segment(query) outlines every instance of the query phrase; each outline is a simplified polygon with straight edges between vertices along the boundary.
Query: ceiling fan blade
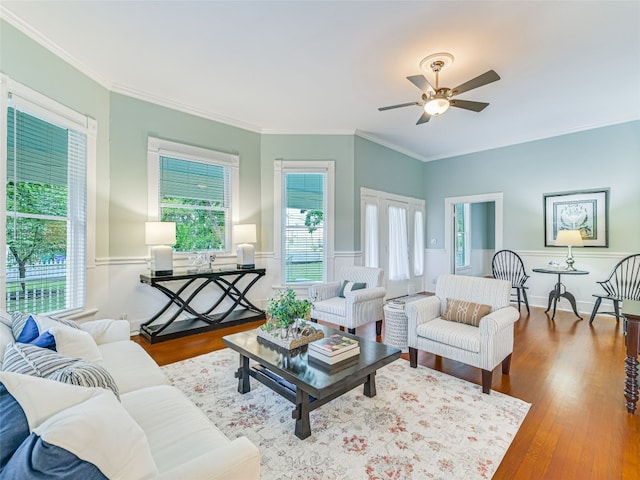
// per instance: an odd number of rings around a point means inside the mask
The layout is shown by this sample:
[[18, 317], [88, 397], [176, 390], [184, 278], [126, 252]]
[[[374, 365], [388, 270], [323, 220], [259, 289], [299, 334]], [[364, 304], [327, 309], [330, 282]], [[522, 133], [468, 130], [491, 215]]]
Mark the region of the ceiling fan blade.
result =
[[416, 125], [419, 125], [428, 122], [432, 116], [424, 112], [423, 113], [416, 123]]
[[419, 102], [408, 102], [410, 103], [406, 103], [394, 105], [383, 107], [378, 108], [379, 111], [383, 111], [398, 108], [415, 105], [419, 105]]
[[423, 92], [430, 90], [436, 91], [435, 90], [426, 78], [422, 75], [416, 75], [412, 76], [406, 77], [407, 79]]
[[489, 103], [463, 100], [450, 100], [450, 106], [479, 112], [481, 111], [489, 105]]
[[451, 90], [451, 95], [457, 95], [464, 92], [480, 87], [493, 82], [500, 80], [500, 76], [493, 70], [490, 70], [456, 87]]

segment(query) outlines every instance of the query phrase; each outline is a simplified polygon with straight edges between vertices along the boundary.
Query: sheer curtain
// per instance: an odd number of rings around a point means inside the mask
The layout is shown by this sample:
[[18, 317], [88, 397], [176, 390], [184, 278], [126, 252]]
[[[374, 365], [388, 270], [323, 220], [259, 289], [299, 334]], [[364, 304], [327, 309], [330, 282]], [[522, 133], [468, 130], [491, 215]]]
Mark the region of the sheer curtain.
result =
[[414, 243], [413, 272], [414, 276], [421, 276], [424, 272], [424, 232], [423, 215], [421, 211], [415, 211], [414, 218]]
[[366, 204], [365, 219], [365, 266], [370, 267], [379, 267], [378, 253], [379, 249], [378, 228], [378, 209], [377, 205], [368, 203]]
[[389, 216], [389, 280], [396, 281], [409, 279], [409, 265], [408, 246], [407, 223], [407, 209], [393, 206], [389, 206], [388, 210]]

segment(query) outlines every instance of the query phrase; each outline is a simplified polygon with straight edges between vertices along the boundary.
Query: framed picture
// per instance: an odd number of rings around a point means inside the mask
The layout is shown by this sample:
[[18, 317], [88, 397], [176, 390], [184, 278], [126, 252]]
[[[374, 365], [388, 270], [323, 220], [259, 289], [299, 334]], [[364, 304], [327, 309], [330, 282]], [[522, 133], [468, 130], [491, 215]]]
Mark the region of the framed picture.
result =
[[577, 191], [543, 194], [544, 206], [545, 246], [555, 246], [558, 230], [580, 230], [585, 247], [608, 247], [608, 199], [609, 189], [599, 189], [595, 190]]

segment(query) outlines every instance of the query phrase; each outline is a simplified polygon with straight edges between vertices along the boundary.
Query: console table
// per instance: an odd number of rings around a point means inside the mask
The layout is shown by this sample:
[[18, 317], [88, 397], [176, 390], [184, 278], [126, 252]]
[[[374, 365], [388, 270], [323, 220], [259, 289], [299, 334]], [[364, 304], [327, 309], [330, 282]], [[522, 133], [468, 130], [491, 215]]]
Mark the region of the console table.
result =
[[638, 384], [638, 354], [640, 351], [640, 301], [628, 300], [624, 300], [623, 305], [623, 315], [627, 321], [626, 340], [626, 348], [625, 369], [626, 377], [624, 393], [627, 401], [626, 406], [627, 410], [630, 414], [634, 414], [639, 397]]
[[[140, 335], [152, 344], [159, 342], [258, 320], [265, 318], [264, 312], [246, 298], [246, 294], [259, 279], [265, 275], [265, 269], [232, 269], [158, 276], [147, 274], [140, 274], [140, 282], [159, 290], [170, 299], [150, 320], [141, 324]], [[222, 293], [208, 308], [197, 310], [193, 305], [195, 297], [205, 297], [211, 294], [204, 289], [212, 285], [218, 286]], [[214, 313], [215, 309], [221, 306], [225, 300], [230, 302], [227, 308]], [[249, 280], [246, 286], [240, 286], [243, 279]], [[183, 319], [179, 317], [187, 313], [191, 318]], [[174, 311], [169, 308], [173, 306], [178, 308]]]
[[558, 300], [562, 297], [566, 298], [570, 303], [574, 313], [578, 318], [582, 319], [582, 317], [578, 314], [576, 304], [575, 297], [569, 292], [561, 281], [561, 275], [585, 275], [589, 273], [588, 271], [580, 270], [567, 270], [566, 268], [556, 267], [550, 268], [534, 268], [532, 271], [545, 274], [557, 274], [558, 278], [557, 282], [553, 290], [550, 291], [546, 313], [550, 310], [553, 301], [553, 309], [552, 320], [555, 318], [556, 308]]

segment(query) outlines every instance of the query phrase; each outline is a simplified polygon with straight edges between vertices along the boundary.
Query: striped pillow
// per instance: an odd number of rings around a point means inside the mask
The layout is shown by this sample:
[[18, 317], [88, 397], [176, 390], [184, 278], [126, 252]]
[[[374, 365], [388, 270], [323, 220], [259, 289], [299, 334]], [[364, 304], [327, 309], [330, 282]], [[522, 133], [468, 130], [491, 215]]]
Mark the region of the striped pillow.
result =
[[65, 383], [89, 387], [99, 387], [109, 389], [119, 398], [119, 391], [114, 379], [107, 370], [100, 366], [89, 362], [61, 355], [53, 351], [28, 344], [12, 343], [7, 346], [3, 361], [2, 369], [5, 371], [35, 376], [59, 381]]
[[441, 318], [447, 320], [479, 327], [480, 319], [490, 313], [491, 309], [490, 305], [479, 304], [466, 301], [447, 298], [447, 305], [444, 313]]

